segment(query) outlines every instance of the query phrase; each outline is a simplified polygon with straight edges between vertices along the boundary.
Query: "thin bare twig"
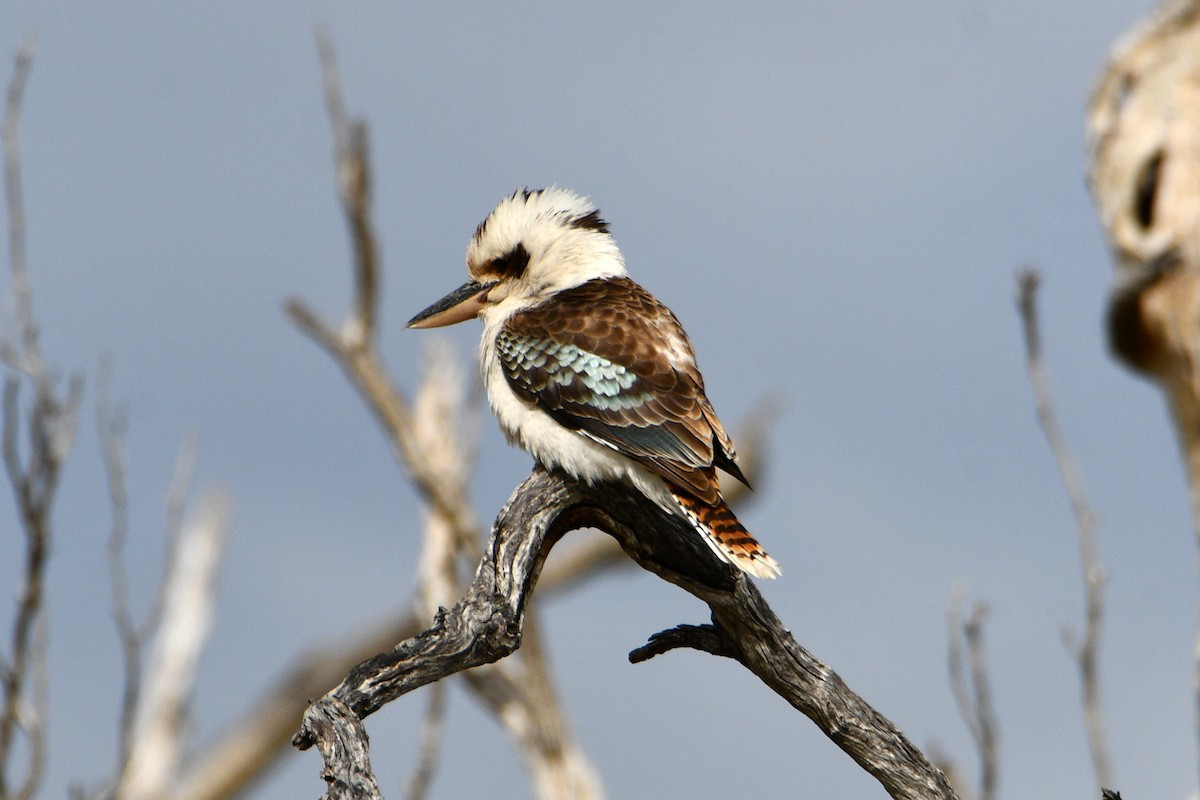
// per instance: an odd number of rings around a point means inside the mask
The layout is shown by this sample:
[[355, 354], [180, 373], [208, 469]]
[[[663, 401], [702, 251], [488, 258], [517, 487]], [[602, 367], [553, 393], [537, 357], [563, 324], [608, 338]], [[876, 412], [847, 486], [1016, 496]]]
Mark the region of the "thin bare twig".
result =
[[157, 632], [167, 595], [170, 591], [183, 508], [190, 477], [194, 453], [194, 441], [188, 437], [181, 446], [174, 475], [166, 497], [167, 514], [163, 571], [153, 599], [141, 625], [134, 620], [124, 553], [129, 534], [129, 501], [127, 483], [128, 459], [128, 415], [124, 409], [113, 409], [110, 399], [111, 362], [105, 361], [100, 368], [97, 381], [96, 417], [103, 464], [108, 487], [112, 517], [112, 525], [107, 550], [112, 597], [112, 612], [122, 656], [124, 679], [120, 711], [118, 757], [113, 786], [122, 785], [128, 766], [139, 702], [142, 696], [143, 648], [146, 641]]
[[370, 201], [371, 197], [366, 125], [360, 120], [349, 121], [346, 114], [339, 73], [331, 38], [325, 30], [319, 28], [317, 37], [327, 108], [333, 131], [339, 193], [355, 252], [356, 307], [349, 321], [357, 324], [343, 332], [348, 341], [358, 340], [374, 332], [379, 301], [377, 275], [377, 246], [371, 223]]
[[[32, 40], [20, 48], [6, 96], [2, 134], [10, 264], [16, 326], [15, 341], [0, 342], [0, 356], [11, 370], [4, 382], [2, 451], [7, 477], [13, 489], [26, 544], [22, 575], [24, 583], [18, 595], [8, 660], [0, 663], [0, 798], [22, 800], [33, 796], [41, 783], [45, 765], [44, 723], [46, 711], [45, 640], [43, 614], [44, 573], [51, 540], [51, 514], [62, 465], [73, 443], [82, 389], [81, 379], [73, 377], [62, 400], [56, 396], [54, 376], [46, 369], [39, 346], [28, 273], [19, 140], [21, 107], [32, 61]], [[19, 392], [23, 377], [32, 383], [33, 397], [27, 429], [28, 451], [23, 462], [19, 443], [21, 423]], [[23, 735], [28, 748], [25, 778], [18, 782], [11, 771], [16, 736]], [[32, 675], [33, 691], [27, 694], [26, 685]]]
[[96, 409], [97, 429], [108, 488], [112, 518], [107, 554], [112, 596], [112, 614], [117, 630], [125, 675], [120, 710], [118, 757], [116, 775], [123, 775], [127, 763], [134, 720], [141, 683], [141, 638], [132, 617], [128, 581], [124, 559], [124, 550], [129, 530], [128, 494], [126, 481], [128, 461], [127, 416], [124, 410], [115, 410], [110, 406], [109, 391], [111, 364], [106, 362], [100, 366], [96, 391]]
[[[999, 774], [998, 739], [991, 695], [983, 637], [983, 624], [987, 615], [987, 605], [981, 602], [975, 604], [968, 619], [964, 622], [961, 614], [966, 592], [960, 587], [953, 592], [948, 614], [949, 671], [952, 690], [962, 718], [967, 725], [973, 739], [980, 762], [980, 800], [995, 800]], [[963, 654], [964, 641], [967, 649], [966, 660]]]
[[1022, 320], [1026, 349], [1026, 364], [1035, 399], [1038, 420], [1059, 469], [1077, 525], [1085, 600], [1085, 616], [1082, 640], [1076, 643], [1069, 634], [1063, 638], [1077, 665], [1081, 684], [1081, 698], [1094, 774], [1097, 787], [1112, 785], [1111, 765], [1100, 696], [1098, 656], [1104, 617], [1103, 595], [1107, 573], [1099, 562], [1097, 551], [1097, 517], [1088, 500], [1079, 467], [1054, 412], [1049, 382], [1042, 360], [1036, 300], [1040, 277], [1036, 271], [1027, 268], [1018, 275], [1018, 306]]
[[23, 98], [32, 64], [33, 42], [31, 37], [22, 46], [16, 55], [13, 75], [8, 86], [3, 127], [3, 136], [5, 160], [5, 189], [7, 205], [10, 263], [14, 308], [20, 335], [20, 351], [27, 357], [38, 358], [37, 328], [32, 311], [31, 290], [28, 271], [20, 155], [20, 123]]

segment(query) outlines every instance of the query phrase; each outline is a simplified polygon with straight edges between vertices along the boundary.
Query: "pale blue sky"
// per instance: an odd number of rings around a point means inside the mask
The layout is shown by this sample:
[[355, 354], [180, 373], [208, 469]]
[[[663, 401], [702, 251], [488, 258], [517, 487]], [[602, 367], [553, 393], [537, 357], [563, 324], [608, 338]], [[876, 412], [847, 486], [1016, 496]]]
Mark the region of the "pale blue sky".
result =
[[[1083, 616], [1074, 523], [1033, 415], [1013, 297], [1015, 270], [1031, 261], [1043, 270], [1044, 343], [1059, 407], [1101, 519], [1100, 553], [1111, 574], [1102, 676], [1118, 787], [1129, 797], [1182, 798], [1197, 785], [1189, 668], [1196, 609], [1196, 559], [1179, 459], [1160, 396], [1107, 358], [1100, 325], [1111, 270], [1084, 182], [1083, 106], [1112, 43], [1138, 20], [1147, 2], [862, 2], [691, 4], [89, 3], [0, 1], [4, 81], [21, 36], [34, 31], [38, 45], [25, 108], [24, 145], [30, 256], [47, 357], [92, 379], [103, 357], [115, 359], [114, 394], [130, 406], [135, 588], [144, 598], [157, 571], [162, 496], [180, 437], [197, 433], [199, 484], [229, 487], [236, 511], [215, 633], [204, 663], [195, 717], [200, 741], [215, 734], [312, 642], [334, 639], [410, 599], [419, 509], [371, 420], [326, 356], [285, 322], [280, 304], [294, 294], [339, 318], [349, 297], [346, 241], [335, 197], [313, 27], [324, 22], [336, 43], [349, 110], [369, 120], [385, 281], [382, 348], [400, 380], [410, 386], [427, 334], [401, 330], [404, 320], [462, 280], [466, 239], [497, 200], [517, 186], [557, 183], [591, 194], [610, 223], [634, 276], [671, 306], [691, 333], [716, 408], [731, 428], [765, 396], [782, 401], [767, 475], [743, 518], [785, 568], [763, 591], [801, 642], [923, 746], [935, 741], [970, 771], [975, 759], [945, 680], [945, 607], [956, 580], [993, 605], [988, 630], [1006, 797], [1091, 797], [1075, 674], [1058, 636]], [[549, 650], [572, 724], [614, 797], [883, 797], [878, 784], [739, 666], [687, 651], [631, 667], [625, 654], [658, 629], [707, 618], [697, 601], [633, 569], [545, 604]], [[53, 708], [49, 798], [110, 772], [120, 671], [102, 557], [109, 517], [90, 408], [63, 482], [50, 584]], [[456, 691], [434, 798], [490, 795], [526, 797], [526, 779], [498, 728]], [[374, 761], [390, 797], [413, 761], [413, 731], [426, 703], [415, 694], [370, 718]], [[486, 420], [476, 512], [490, 520], [530, 465]], [[295, 755], [254, 797], [319, 795], [316, 755]], [[15, 528], [7, 494], [0, 494], [0, 552], [12, 552]], [[466, 325], [447, 334], [473, 360], [479, 327]], [[0, 556], [0, 597], [16, 591], [12, 558]]]

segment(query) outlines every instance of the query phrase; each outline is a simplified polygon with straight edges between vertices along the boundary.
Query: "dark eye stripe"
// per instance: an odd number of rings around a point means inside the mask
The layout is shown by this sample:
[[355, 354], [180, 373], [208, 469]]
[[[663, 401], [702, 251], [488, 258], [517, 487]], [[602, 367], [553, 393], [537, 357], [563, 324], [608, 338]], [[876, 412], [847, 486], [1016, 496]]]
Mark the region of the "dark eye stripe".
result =
[[493, 260], [485, 272], [505, 278], [514, 279], [522, 276], [529, 264], [530, 256], [523, 244], [519, 244], [505, 255]]

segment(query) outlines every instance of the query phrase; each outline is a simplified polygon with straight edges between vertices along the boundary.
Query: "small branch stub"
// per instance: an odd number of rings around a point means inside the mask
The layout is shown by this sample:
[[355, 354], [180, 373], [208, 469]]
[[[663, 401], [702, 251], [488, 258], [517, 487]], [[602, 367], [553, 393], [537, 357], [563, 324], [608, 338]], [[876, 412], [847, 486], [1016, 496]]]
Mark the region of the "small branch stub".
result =
[[743, 656], [716, 625], [680, 625], [652, 635], [646, 644], [632, 651], [629, 655], [629, 661], [634, 664], [643, 662], [674, 649], [689, 648], [719, 656], [742, 661]]
[[299, 747], [301, 741], [319, 745], [324, 763], [322, 777], [328, 787], [326, 797], [330, 800], [382, 800], [382, 796], [371, 769], [367, 750], [368, 738], [361, 719], [336, 698], [327, 698], [313, 705], [305, 715], [302, 728], [293, 741]]

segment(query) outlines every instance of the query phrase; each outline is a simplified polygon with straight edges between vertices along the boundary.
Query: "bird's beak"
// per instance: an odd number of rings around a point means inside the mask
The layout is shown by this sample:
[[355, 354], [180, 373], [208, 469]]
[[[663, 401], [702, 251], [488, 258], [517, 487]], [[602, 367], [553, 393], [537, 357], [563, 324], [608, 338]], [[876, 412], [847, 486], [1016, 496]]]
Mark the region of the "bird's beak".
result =
[[496, 282], [483, 283], [469, 281], [416, 315], [408, 322], [406, 327], [418, 329], [440, 327], [457, 323], [477, 316], [486, 306], [486, 295]]

